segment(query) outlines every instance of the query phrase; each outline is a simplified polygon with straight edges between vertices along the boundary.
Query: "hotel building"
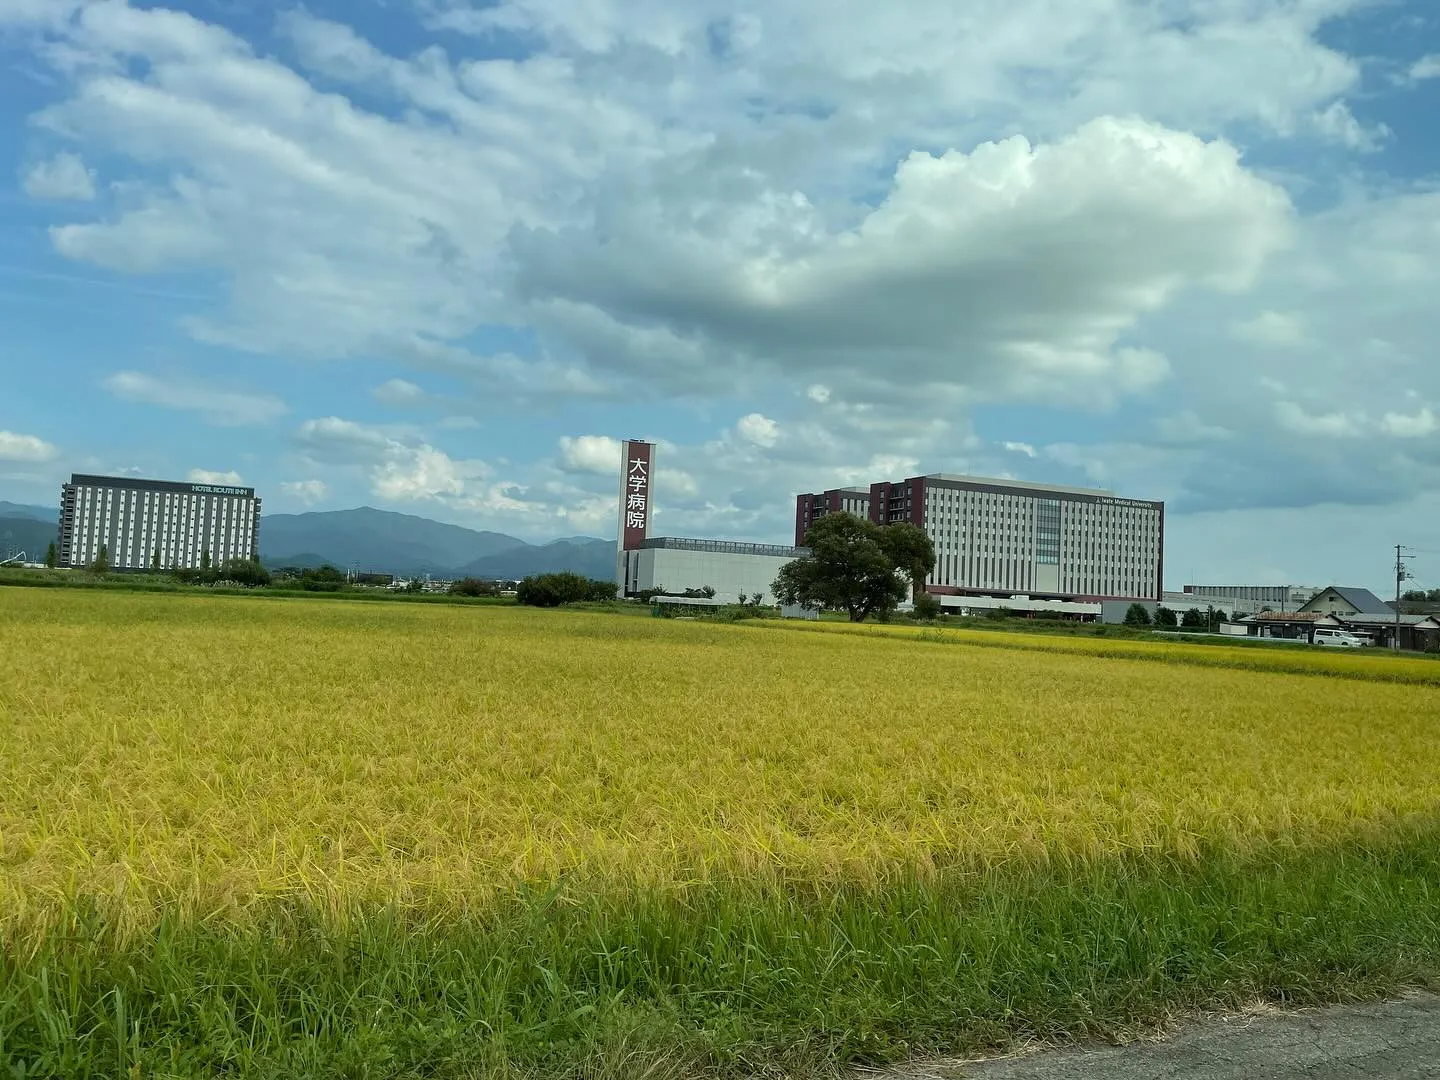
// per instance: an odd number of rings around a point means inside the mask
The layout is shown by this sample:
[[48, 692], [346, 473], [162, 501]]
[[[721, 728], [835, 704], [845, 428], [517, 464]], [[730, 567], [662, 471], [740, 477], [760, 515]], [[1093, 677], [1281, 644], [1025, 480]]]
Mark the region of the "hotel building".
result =
[[183, 483], [75, 474], [61, 492], [59, 566], [84, 567], [93, 564], [104, 546], [112, 570], [142, 570], [152, 567], [198, 569], [206, 552], [216, 567], [234, 558], [257, 558], [261, 502], [253, 488]]

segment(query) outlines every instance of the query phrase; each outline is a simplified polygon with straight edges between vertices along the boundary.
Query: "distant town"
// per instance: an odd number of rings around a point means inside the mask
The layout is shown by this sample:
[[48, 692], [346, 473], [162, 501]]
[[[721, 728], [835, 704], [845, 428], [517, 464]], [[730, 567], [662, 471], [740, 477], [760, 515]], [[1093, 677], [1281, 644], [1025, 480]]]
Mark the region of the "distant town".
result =
[[935, 563], [905, 610], [925, 594], [937, 617], [987, 615], [1133, 625], [1332, 646], [1440, 651], [1440, 596], [1400, 591], [1388, 602], [1366, 588], [1345, 585], [1187, 584], [1177, 593], [1164, 586], [1165, 504], [1108, 491], [941, 473], [797, 495], [793, 545], [651, 535], [656, 445], [632, 439], [624, 443], [619, 472], [617, 540], [577, 537], [542, 545], [372, 508], [264, 518], [261, 497], [254, 488], [77, 474], [61, 488], [59, 512], [47, 520], [46, 508], [0, 504], [0, 565], [123, 573], [209, 573], [253, 563], [300, 579], [323, 575], [354, 588], [429, 593], [453, 593], [457, 582], [483, 581], [493, 595], [513, 595], [518, 582], [532, 575], [561, 572], [614, 583], [616, 599], [678, 596], [699, 603], [777, 605], [771, 589], [783, 565], [808, 556], [804, 540], [816, 521], [845, 513], [882, 526], [905, 522], [923, 531], [935, 548]]

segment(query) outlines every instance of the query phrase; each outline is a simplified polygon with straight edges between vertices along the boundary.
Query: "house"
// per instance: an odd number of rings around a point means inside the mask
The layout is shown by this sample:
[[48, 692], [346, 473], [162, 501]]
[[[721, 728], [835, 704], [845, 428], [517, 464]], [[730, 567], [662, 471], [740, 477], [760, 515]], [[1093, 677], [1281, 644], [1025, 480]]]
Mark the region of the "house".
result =
[[1398, 634], [1400, 650], [1425, 651], [1440, 649], [1440, 617], [1426, 613], [1396, 614], [1394, 607], [1366, 589], [1332, 586], [1322, 590], [1296, 612], [1265, 612], [1230, 623], [1229, 633], [1239, 633], [1241, 626], [1249, 636], [1314, 643], [1316, 628], [1335, 628], [1347, 630], [1379, 647], [1394, 648]]
[[1384, 648], [1394, 648], [1397, 632], [1400, 650], [1417, 651], [1434, 651], [1440, 648], [1440, 619], [1434, 616], [1419, 614], [1397, 616], [1393, 614], [1381, 615], [1327, 616], [1317, 625], [1337, 625]]
[[1394, 608], [1367, 589], [1350, 587], [1331, 586], [1324, 589], [1309, 601], [1298, 609], [1298, 613], [1311, 613], [1340, 616], [1393, 616]]

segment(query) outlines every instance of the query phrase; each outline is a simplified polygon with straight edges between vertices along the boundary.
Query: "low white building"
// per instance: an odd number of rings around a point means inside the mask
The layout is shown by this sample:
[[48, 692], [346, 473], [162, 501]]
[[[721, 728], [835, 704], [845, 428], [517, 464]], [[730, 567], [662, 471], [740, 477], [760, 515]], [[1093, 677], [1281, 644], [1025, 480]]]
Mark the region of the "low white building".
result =
[[643, 539], [637, 549], [619, 551], [622, 576], [622, 594], [630, 596], [657, 588], [678, 594], [687, 589], [714, 588], [716, 599], [728, 603], [737, 602], [741, 593], [751, 596], [758, 592], [767, 606], [776, 603], [772, 585], [783, 565], [810, 554], [806, 548], [715, 540], [657, 537]]

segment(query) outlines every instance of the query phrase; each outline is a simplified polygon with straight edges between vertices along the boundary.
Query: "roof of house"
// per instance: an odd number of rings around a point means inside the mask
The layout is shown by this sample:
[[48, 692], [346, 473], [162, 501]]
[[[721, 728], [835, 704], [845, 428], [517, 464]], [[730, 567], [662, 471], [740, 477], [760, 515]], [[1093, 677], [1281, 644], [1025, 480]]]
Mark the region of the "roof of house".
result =
[[1384, 627], [1397, 625], [1430, 628], [1440, 627], [1440, 623], [1434, 616], [1417, 614], [1390, 615], [1374, 614], [1362, 614], [1350, 616], [1338, 615], [1332, 616], [1336, 621], [1351, 625]]
[[1328, 593], [1334, 593], [1361, 614], [1373, 614], [1380, 615], [1391, 613], [1393, 609], [1368, 589], [1352, 587], [1331, 586], [1316, 595], [1309, 603], [1313, 603]]
[[1252, 618], [1257, 621], [1290, 622], [1314, 622], [1327, 616], [1323, 612], [1283, 612], [1265, 611], [1252, 616], [1246, 616], [1244, 622]]

